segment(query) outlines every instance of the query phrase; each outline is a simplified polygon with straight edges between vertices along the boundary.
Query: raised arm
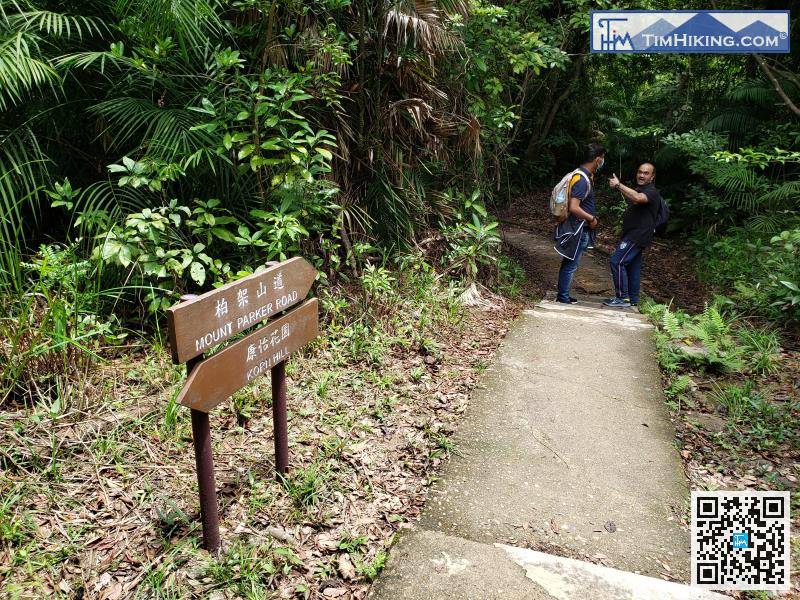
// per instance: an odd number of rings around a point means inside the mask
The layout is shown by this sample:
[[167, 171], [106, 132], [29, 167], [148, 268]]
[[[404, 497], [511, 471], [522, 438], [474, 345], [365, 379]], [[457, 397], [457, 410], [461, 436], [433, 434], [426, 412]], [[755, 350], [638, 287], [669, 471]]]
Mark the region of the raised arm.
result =
[[620, 191], [626, 199], [636, 204], [645, 204], [649, 202], [648, 197], [643, 193], [637, 191], [621, 183], [615, 174], [613, 174], [609, 181], [611, 187]]

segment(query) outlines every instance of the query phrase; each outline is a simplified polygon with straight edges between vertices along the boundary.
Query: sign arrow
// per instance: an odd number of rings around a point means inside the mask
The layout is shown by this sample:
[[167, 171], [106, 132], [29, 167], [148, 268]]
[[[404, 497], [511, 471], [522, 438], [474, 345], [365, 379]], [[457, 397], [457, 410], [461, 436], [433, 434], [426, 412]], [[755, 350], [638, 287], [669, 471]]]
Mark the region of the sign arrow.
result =
[[306, 296], [316, 276], [316, 269], [303, 258], [295, 257], [201, 295], [191, 300], [174, 305], [167, 310], [170, 343], [173, 362], [178, 364], [200, 355], [211, 348], [237, 334], [302, 301]]
[[283, 316], [269, 323], [198, 364], [187, 378], [176, 402], [196, 410], [207, 412], [258, 377], [267, 373], [277, 364], [287, 359], [290, 354], [318, 336], [318, 302], [315, 297]]

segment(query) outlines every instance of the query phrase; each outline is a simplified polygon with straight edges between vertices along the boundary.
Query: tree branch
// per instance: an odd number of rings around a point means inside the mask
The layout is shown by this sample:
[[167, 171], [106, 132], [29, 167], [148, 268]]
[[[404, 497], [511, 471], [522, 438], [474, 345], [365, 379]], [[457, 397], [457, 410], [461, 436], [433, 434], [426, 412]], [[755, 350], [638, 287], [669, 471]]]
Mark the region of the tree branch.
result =
[[800, 108], [791, 100], [782, 87], [763, 57], [758, 54], [753, 54], [755, 59], [761, 67], [764, 72], [770, 80], [775, 90], [789, 108], [800, 118]]

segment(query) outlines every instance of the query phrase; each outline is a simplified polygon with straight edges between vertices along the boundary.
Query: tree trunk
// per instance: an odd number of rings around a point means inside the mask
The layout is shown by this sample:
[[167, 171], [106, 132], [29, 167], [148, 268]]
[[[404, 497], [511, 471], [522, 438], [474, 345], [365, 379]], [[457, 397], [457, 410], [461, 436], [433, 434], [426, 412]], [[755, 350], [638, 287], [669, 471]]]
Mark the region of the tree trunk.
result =
[[571, 93], [576, 82], [581, 76], [585, 55], [581, 54], [576, 60], [575, 64], [575, 68], [571, 77], [563, 91], [555, 100], [550, 107], [540, 131], [534, 133], [529, 143], [526, 155], [529, 161], [535, 156], [536, 150], [540, 144], [548, 135], [557, 114], [561, 106]]

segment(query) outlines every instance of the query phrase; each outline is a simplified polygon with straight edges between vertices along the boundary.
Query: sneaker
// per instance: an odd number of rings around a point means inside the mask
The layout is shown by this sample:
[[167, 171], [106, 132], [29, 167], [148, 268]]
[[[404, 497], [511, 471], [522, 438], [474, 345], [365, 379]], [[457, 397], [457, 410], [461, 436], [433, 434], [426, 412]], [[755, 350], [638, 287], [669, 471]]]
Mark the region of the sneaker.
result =
[[564, 300], [556, 299], [556, 302], [560, 303], [569, 304], [575, 304], [579, 301], [575, 298], [570, 296], [568, 300]]
[[614, 308], [629, 308], [631, 305], [630, 301], [626, 298], [627, 299], [617, 298], [608, 299], [602, 303], [603, 305]]

